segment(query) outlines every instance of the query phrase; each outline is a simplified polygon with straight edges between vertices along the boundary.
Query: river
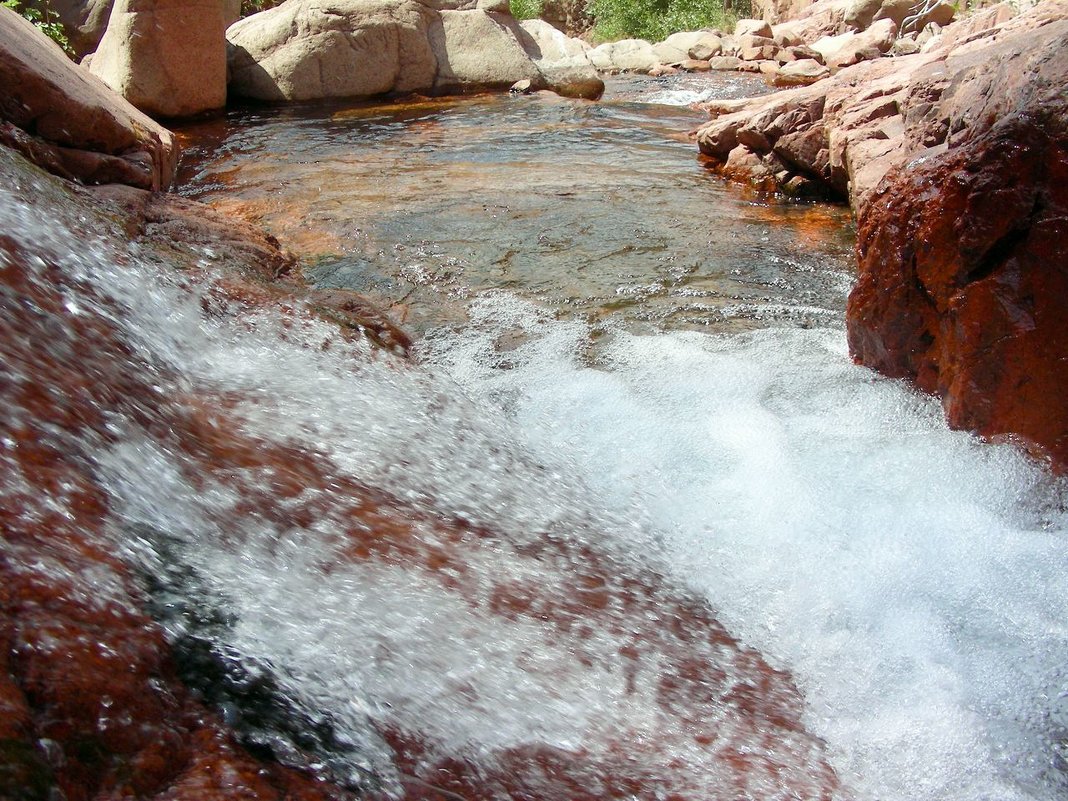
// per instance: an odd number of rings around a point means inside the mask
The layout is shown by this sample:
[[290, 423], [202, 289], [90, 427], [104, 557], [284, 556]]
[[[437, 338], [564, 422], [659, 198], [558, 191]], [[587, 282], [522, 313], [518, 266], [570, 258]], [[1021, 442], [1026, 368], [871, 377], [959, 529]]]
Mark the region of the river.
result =
[[[76, 250], [77, 276], [124, 311], [105, 311], [160, 398], [204, 393], [223, 399], [228, 430], [275, 460], [247, 455], [207, 468], [133, 413], [113, 419], [116, 441], [80, 444], [112, 503], [110, 523], [123, 556], [149, 576], [161, 620], [178, 648], [195, 641], [223, 656], [242, 680], [270, 672], [275, 715], [254, 719], [231, 691], [219, 707], [254, 740], [299, 763], [298, 746], [319, 756], [312, 768], [394, 796], [445, 798], [426, 789], [449, 759], [478, 764], [495, 798], [744, 799], [834, 798], [888, 801], [1054, 801], [1068, 792], [1068, 522], [1064, 485], [1009, 444], [989, 444], [945, 427], [937, 401], [850, 364], [841, 316], [852, 275], [848, 212], [840, 207], [765, 198], [708, 173], [684, 133], [702, 117], [682, 104], [707, 87], [689, 82], [614, 83], [602, 103], [484, 96], [396, 105], [241, 111], [181, 132], [189, 150], [181, 192], [266, 226], [303, 259], [310, 281], [366, 291], [419, 334], [411, 364], [333, 341], [327, 326], [258, 310], [223, 319], [204, 313], [204, 296], [134, 254], [84, 247], [57, 232], [80, 224], [5, 209], [5, 228], [17, 240]], [[301, 469], [305, 485], [282, 482], [279, 453]], [[710, 90], [731, 95], [756, 89], [735, 77]]]

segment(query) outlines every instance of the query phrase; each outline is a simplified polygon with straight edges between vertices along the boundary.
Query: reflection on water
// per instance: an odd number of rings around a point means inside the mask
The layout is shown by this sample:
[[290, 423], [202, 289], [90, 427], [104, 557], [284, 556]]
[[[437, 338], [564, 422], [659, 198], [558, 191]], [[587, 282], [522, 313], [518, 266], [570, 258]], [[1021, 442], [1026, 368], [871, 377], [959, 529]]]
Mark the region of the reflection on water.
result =
[[625, 321], [632, 329], [685, 328], [739, 330], [762, 326], [768, 318], [806, 326], [835, 324], [849, 284], [852, 239], [847, 208], [771, 201], [723, 183], [702, 166], [686, 133], [705, 117], [688, 107], [645, 102], [649, 99], [689, 100], [716, 90], [727, 96], [763, 91], [763, 83], [738, 76], [679, 76], [676, 80], [612, 81], [606, 101], [593, 103], [542, 95], [527, 97], [487, 96], [428, 100], [388, 105], [248, 111], [183, 131], [188, 153], [181, 175], [186, 194], [265, 225], [306, 260], [308, 278], [323, 286], [356, 288], [390, 307], [414, 329], [462, 314], [462, 302], [483, 288], [509, 288], [592, 321]]

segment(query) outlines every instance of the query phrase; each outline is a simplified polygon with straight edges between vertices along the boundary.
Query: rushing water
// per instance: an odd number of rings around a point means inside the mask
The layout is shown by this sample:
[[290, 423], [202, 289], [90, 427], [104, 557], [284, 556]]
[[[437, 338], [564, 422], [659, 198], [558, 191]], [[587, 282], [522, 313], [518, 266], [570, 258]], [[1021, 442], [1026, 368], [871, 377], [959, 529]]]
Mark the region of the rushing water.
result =
[[[356, 287], [390, 301], [422, 332], [414, 367], [338, 344], [325, 324], [266, 310], [207, 315], [206, 291], [110, 241], [85, 244], [96, 223], [75, 213], [45, 220], [6, 189], [0, 213], [10, 252], [40, 252], [24, 280], [79, 320], [97, 315], [119, 330], [130, 379], [122, 394], [160, 399], [149, 412], [126, 400], [106, 415], [108, 435], [63, 443], [109, 493], [109, 531], [174, 612], [191, 604], [225, 611], [207, 631], [192, 630], [188, 617], [160, 615], [174, 641], [203, 636], [249, 672], [270, 669], [291, 717], [324, 734], [319, 768], [402, 795], [428, 766], [469, 759], [498, 790], [484, 797], [695, 799], [853, 798], [887, 801], [1053, 801], [1068, 792], [1068, 561], [1064, 486], [1012, 448], [946, 430], [937, 403], [849, 363], [840, 316], [849, 281], [849, 239], [841, 209], [762, 202], [706, 173], [681, 133], [701, 118], [690, 110], [643, 103], [625, 87], [606, 103], [479, 97], [401, 107], [248, 113], [192, 132], [210, 153], [191, 164], [185, 191], [265, 224], [306, 259], [311, 280]], [[54, 320], [18, 340], [14, 373], [22, 382], [35, 376], [31, 347], [74, 338]], [[213, 398], [220, 410], [199, 450], [174, 444], [188, 417]], [[284, 756], [291, 745], [285, 725], [250, 732]], [[12, 480], [4, 499], [18, 503], [25, 488]]]

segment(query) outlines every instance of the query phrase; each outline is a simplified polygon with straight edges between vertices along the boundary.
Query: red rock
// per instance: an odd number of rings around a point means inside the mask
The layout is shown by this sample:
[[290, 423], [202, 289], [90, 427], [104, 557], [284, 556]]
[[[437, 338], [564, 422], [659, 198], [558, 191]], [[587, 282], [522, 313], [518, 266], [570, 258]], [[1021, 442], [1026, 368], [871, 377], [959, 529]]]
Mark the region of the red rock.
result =
[[[1020, 84], [1031, 84], [1029, 101], [982, 133], [949, 150], [935, 153], [891, 174], [859, 218], [858, 252], [861, 275], [848, 303], [849, 348], [857, 361], [889, 375], [911, 379], [922, 389], [941, 395], [949, 423], [990, 436], [1012, 434], [1050, 456], [1059, 469], [1068, 469], [1068, 279], [1068, 102], [1060, 89], [1068, 79], [1068, 58], [1060, 31], [1050, 31], [1042, 60], [1020, 53], [1039, 68], [1003, 87], [1003, 96], [1026, 95]], [[976, 79], [996, 85], [1011, 72], [988, 62]], [[1061, 78], [1055, 85], [1043, 85], [1059, 63]], [[1059, 103], [1041, 88], [1061, 94]]]

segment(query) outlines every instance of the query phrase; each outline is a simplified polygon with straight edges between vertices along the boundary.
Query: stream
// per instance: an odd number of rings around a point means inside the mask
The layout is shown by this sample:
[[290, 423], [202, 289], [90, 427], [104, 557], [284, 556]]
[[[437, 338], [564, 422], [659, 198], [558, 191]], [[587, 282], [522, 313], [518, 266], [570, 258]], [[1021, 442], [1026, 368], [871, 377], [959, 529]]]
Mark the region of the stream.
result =
[[[365, 292], [418, 335], [410, 364], [357, 343], [339, 345], [327, 324], [260, 309], [210, 315], [210, 293], [160, 268], [145, 254], [77, 239], [85, 218], [43, 219], [16, 203], [0, 204], [0, 221], [17, 247], [36, 247], [91, 291], [65, 308], [118, 330], [133, 399], [142, 383], [159, 408], [145, 413], [131, 400], [107, 418], [107, 436], [67, 444], [106, 491], [116, 552], [139, 569], [174, 648], [224, 664], [228, 690], [207, 698], [259, 748], [377, 798], [469, 798], [472, 786], [443, 780], [448, 765], [475, 765], [487, 799], [1054, 801], [1068, 795], [1068, 487], [1009, 443], [992, 444], [946, 428], [938, 402], [850, 363], [842, 313], [852, 279], [852, 232], [847, 208], [772, 198], [724, 182], [701, 163], [685, 133], [704, 118], [688, 102], [763, 91], [760, 82], [734, 75], [611, 81], [604, 101], [491, 96], [343, 106], [243, 110], [184, 129], [181, 193], [263, 226], [300, 257], [309, 282]], [[210, 447], [182, 450], [174, 432], [193, 425], [205, 397], [218, 405]], [[31, 263], [27, 285], [54, 285]]]

